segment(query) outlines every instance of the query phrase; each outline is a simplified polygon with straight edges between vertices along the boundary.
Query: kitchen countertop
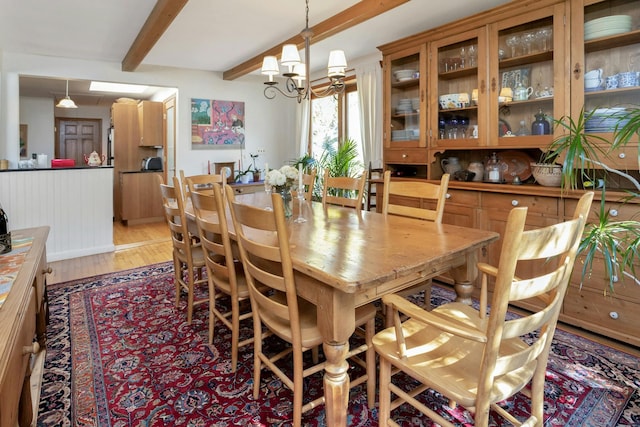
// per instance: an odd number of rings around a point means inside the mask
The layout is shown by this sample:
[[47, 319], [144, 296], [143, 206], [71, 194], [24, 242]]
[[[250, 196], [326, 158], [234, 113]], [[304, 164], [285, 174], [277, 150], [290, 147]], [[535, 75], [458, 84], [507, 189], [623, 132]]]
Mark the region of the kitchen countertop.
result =
[[84, 165], [82, 166], [65, 167], [49, 168], [26, 168], [10, 169], [0, 170], [0, 172], [23, 172], [44, 171], [70, 170], [101, 169], [113, 169], [113, 165], [97, 166], [90, 166]]

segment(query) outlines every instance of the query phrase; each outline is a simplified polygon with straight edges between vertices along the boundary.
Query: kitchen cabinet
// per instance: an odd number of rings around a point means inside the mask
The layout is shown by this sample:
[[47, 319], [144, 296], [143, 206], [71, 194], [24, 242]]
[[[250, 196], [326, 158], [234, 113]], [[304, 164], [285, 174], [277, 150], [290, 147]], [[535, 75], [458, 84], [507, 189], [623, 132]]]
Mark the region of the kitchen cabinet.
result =
[[154, 147], [159, 148], [163, 146], [163, 102], [145, 101], [140, 101], [137, 106], [138, 112], [139, 140], [139, 146]]
[[386, 169], [390, 169], [395, 176], [427, 177], [427, 152], [426, 119], [426, 86], [427, 76], [426, 45], [421, 45], [385, 56], [383, 71], [385, 84], [384, 109], [384, 136], [383, 140], [384, 150], [383, 157]]
[[[0, 427], [31, 426], [35, 407], [36, 412], [38, 403], [32, 400], [30, 378], [32, 367], [32, 358], [39, 354], [40, 363], [44, 362], [43, 354], [45, 341], [43, 335], [45, 331], [40, 329], [46, 326], [46, 285], [40, 288], [46, 281], [47, 269], [42, 269], [46, 264], [46, 242], [50, 227], [40, 227], [29, 229], [12, 231], [14, 239], [31, 238], [31, 245], [21, 261], [16, 255], [19, 268], [0, 313], [0, 387]], [[40, 343], [33, 340], [37, 335]]]
[[126, 224], [146, 222], [161, 221], [164, 219], [164, 215], [158, 177], [162, 178], [162, 172], [122, 172], [120, 175], [120, 185], [122, 189], [121, 214], [121, 220]]
[[[626, 114], [624, 108], [631, 105], [637, 106], [640, 95], [640, 84], [638, 77], [640, 66], [640, 3], [632, 0], [609, 0], [603, 1], [571, 0], [571, 26], [572, 30], [571, 47], [571, 116], [578, 117], [582, 110], [587, 115], [594, 114], [585, 123], [587, 131], [597, 136], [610, 140], [613, 127], [607, 117]], [[638, 145], [637, 138], [624, 148], [635, 153], [630, 156], [619, 150], [610, 155], [619, 169], [638, 169], [637, 156]], [[624, 23], [620, 20], [625, 16], [630, 18]], [[597, 79], [588, 79], [585, 77], [598, 75]], [[605, 151], [610, 148], [604, 145]]]

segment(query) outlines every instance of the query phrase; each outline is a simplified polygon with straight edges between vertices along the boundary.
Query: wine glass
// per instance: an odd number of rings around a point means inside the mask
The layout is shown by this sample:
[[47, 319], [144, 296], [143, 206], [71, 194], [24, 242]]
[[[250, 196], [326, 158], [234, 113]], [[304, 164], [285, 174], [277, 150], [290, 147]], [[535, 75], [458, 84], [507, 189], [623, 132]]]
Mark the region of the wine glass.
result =
[[470, 67], [474, 67], [478, 64], [476, 63], [477, 55], [477, 49], [475, 45], [471, 45], [468, 49], [468, 51], [469, 63]]
[[536, 36], [534, 32], [527, 32], [522, 35], [522, 44], [524, 45], [527, 54], [531, 54], [532, 52], [532, 47], [533, 47]]
[[549, 27], [545, 27], [540, 29], [536, 32], [536, 38], [538, 41], [541, 50], [543, 51], [547, 51], [549, 47], [548, 48], [549, 39], [552, 33], [552, 29]]
[[[272, 185], [269, 182], [265, 175], [264, 184], [264, 190], [267, 195], [267, 200], [271, 200], [270, 196], [273, 191]], [[269, 205], [267, 205], [264, 209], [268, 211], [272, 211], [272, 207]]]
[[297, 192], [298, 206], [298, 215], [296, 219], [293, 221], [296, 223], [303, 223], [307, 221], [302, 215], [303, 204], [305, 200], [305, 189], [303, 184], [302, 186], [298, 188]]
[[516, 50], [517, 46], [521, 43], [520, 36], [516, 35], [511, 35], [513, 36], [509, 36], [506, 40], [506, 45], [511, 48], [511, 56], [512, 58], [516, 56]]
[[466, 51], [464, 46], [460, 50], [460, 68], [465, 68]]

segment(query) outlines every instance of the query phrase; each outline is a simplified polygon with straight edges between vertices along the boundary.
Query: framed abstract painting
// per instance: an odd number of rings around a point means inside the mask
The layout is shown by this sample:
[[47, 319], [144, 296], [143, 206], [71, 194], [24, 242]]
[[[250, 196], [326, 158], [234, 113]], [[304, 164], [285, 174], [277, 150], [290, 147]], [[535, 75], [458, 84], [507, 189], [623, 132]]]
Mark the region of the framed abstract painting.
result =
[[245, 113], [244, 102], [234, 101], [225, 101], [196, 98], [191, 98], [192, 133], [192, 148], [197, 149], [222, 148], [244, 148], [245, 140]]

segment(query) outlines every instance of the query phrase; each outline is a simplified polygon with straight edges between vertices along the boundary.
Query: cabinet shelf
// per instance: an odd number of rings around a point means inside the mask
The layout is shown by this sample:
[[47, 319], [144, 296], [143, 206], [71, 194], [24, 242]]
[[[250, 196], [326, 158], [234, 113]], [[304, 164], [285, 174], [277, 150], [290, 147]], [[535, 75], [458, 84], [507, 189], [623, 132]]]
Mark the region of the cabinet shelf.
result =
[[477, 67], [466, 67], [455, 70], [451, 71], [441, 72], [438, 75], [440, 79], [445, 80], [455, 79], [463, 77], [472, 76], [477, 75], [478, 69]]
[[591, 91], [589, 92], [585, 91], [584, 95], [588, 98], [600, 97], [612, 95], [628, 94], [632, 93], [636, 93], [640, 92], [640, 86], [633, 86], [635, 87], [621, 88], [605, 90]]
[[548, 51], [534, 53], [532, 54], [521, 55], [511, 58], [506, 58], [500, 61], [499, 65], [501, 69], [509, 68], [517, 66], [553, 60], [553, 50], [546, 50]]
[[585, 53], [590, 53], [619, 47], [633, 44], [640, 43], [640, 30], [636, 30], [634, 31], [617, 35], [599, 38], [587, 41], [584, 42], [584, 49]]
[[419, 85], [419, 79], [411, 79], [407, 80], [394, 82], [390, 85], [395, 88], [405, 88]]

